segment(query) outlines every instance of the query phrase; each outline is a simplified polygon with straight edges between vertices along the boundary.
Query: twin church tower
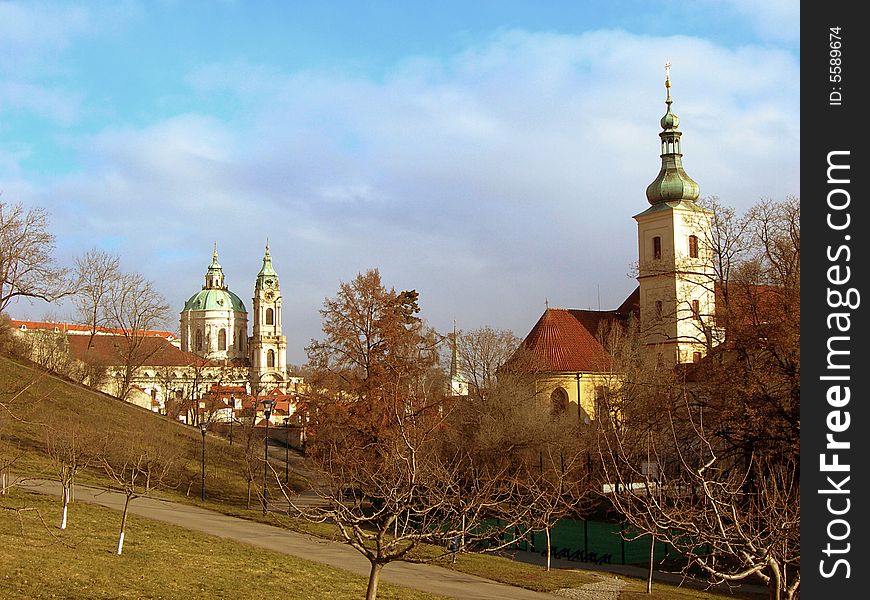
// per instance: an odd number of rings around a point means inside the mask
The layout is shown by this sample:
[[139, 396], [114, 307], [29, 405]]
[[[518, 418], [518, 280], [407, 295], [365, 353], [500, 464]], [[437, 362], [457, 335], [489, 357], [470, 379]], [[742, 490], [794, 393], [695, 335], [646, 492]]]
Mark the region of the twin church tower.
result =
[[286, 337], [282, 335], [281, 296], [278, 276], [273, 267], [267, 241], [261, 268], [256, 278], [253, 295], [253, 313], [252, 336], [248, 336], [248, 314], [242, 300], [227, 287], [215, 244], [211, 263], [205, 273], [205, 282], [201, 290], [189, 298], [182, 309], [180, 320], [181, 349], [211, 361], [223, 362], [232, 367], [250, 367], [250, 382], [263, 390], [275, 388], [285, 389], [288, 379], [286, 356]]

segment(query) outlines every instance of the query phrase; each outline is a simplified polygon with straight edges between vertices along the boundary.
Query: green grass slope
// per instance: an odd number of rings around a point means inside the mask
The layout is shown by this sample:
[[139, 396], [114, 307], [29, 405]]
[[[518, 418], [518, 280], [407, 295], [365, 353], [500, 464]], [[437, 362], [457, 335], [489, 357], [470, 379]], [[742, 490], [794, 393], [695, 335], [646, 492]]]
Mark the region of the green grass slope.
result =
[[[88, 451], [99, 456], [114, 447], [120, 447], [141, 436], [147, 436], [165, 459], [170, 456], [171, 471], [163, 491], [174, 496], [198, 497], [200, 492], [202, 439], [199, 429], [185, 425], [48, 373], [38, 368], [0, 355], [0, 466], [19, 476], [55, 478], [56, 469], [48, 453], [49, 439], [58, 439], [58, 433], [76, 431]], [[233, 447], [223, 438], [210, 434], [206, 435], [206, 494], [208, 500], [238, 507], [245, 506], [247, 495], [243, 432], [237, 428]], [[78, 480], [109, 484], [96, 459]], [[305, 480], [295, 474], [289, 485], [297, 489], [305, 487]], [[263, 448], [261, 439], [256, 438], [256, 465]], [[270, 497], [277, 498], [281, 493], [270, 488]], [[259, 485], [263, 479], [258, 477], [254, 480]], [[283, 471], [283, 466], [276, 465], [276, 470]]]
[[[83, 503], [74, 503], [74, 520], [65, 532], [52, 526], [59, 521], [60, 505], [56, 498], [16, 490], [10, 497], [0, 498], [0, 594], [5, 599], [58, 598], [82, 599], [121, 598], [187, 599], [192, 598], [230, 598], [239, 600], [273, 598], [340, 600], [365, 597], [367, 578], [320, 564], [132, 515], [127, 526], [136, 534], [129, 537], [121, 557], [114, 554], [120, 517], [116, 511]], [[384, 583], [377, 597], [386, 600], [438, 600], [437, 596]]]

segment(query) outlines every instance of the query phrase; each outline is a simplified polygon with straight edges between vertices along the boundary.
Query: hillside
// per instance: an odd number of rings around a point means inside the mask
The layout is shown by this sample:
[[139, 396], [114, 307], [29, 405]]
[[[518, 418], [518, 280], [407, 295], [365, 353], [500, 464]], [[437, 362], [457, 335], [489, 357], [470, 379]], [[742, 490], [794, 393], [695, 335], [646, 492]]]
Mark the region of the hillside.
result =
[[[61, 440], [74, 432], [92, 461], [80, 479], [108, 483], [98, 463], [100, 457], [137, 439], [147, 439], [150, 447], [157, 448], [170, 473], [162, 490], [173, 495], [200, 497], [202, 438], [199, 429], [182, 424], [10, 358], [0, 355], [0, 468], [21, 476], [54, 477], [55, 468], [48, 451], [50, 440]], [[238, 426], [232, 447], [225, 439], [210, 433], [205, 437], [206, 498], [244, 508], [247, 502], [247, 477], [252, 480], [252, 502], [256, 504], [263, 473], [262, 455], [263, 443], [261, 432]], [[305, 481], [294, 473], [289, 484], [296, 489], [304, 487]], [[274, 464], [276, 471], [284, 473], [283, 462]], [[280, 491], [269, 488], [270, 497], [276, 498]], [[276, 458], [283, 457], [283, 452], [275, 452]]]

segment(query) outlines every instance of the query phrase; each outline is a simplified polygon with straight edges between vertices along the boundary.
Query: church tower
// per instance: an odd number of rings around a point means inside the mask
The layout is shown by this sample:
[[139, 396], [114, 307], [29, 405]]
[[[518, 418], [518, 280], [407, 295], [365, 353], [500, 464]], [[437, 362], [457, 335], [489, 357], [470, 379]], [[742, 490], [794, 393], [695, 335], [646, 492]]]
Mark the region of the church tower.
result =
[[252, 335], [249, 345], [251, 359], [252, 383], [259, 388], [260, 393], [269, 391], [275, 387], [285, 390], [287, 378], [286, 351], [286, 337], [282, 334], [281, 311], [281, 297], [278, 277], [273, 267], [267, 241], [262, 267], [257, 276], [253, 298], [253, 326]]
[[688, 176], [683, 167], [678, 116], [672, 112], [671, 85], [667, 62], [665, 83], [667, 111], [661, 120], [661, 170], [645, 192], [651, 207], [634, 217], [638, 225], [638, 278], [640, 290], [640, 328], [646, 344], [660, 353], [668, 361], [681, 363], [697, 361], [717, 342], [713, 321], [715, 306], [714, 273], [710, 248], [711, 212], [697, 204], [700, 190], [698, 184]]

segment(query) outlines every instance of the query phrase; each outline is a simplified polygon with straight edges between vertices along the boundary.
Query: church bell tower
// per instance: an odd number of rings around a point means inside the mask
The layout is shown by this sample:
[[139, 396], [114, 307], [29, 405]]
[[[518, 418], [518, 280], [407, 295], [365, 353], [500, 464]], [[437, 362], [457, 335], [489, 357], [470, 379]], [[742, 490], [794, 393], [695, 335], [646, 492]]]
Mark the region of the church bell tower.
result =
[[285, 391], [287, 376], [286, 353], [286, 337], [282, 335], [281, 296], [278, 276], [273, 267], [267, 241], [262, 266], [257, 276], [253, 297], [253, 324], [252, 335], [249, 345], [251, 358], [252, 384], [258, 387], [260, 393], [271, 391], [275, 386]]
[[717, 342], [713, 321], [715, 309], [715, 275], [710, 248], [711, 212], [697, 204], [700, 192], [698, 184], [686, 173], [682, 165], [681, 136], [678, 116], [672, 112], [671, 84], [669, 76], [670, 63], [666, 63], [666, 111], [661, 120], [661, 170], [645, 192], [651, 206], [634, 217], [638, 226], [638, 278], [640, 290], [640, 325], [645, 344], [671, 362], [682, 363], [697, 361]]

